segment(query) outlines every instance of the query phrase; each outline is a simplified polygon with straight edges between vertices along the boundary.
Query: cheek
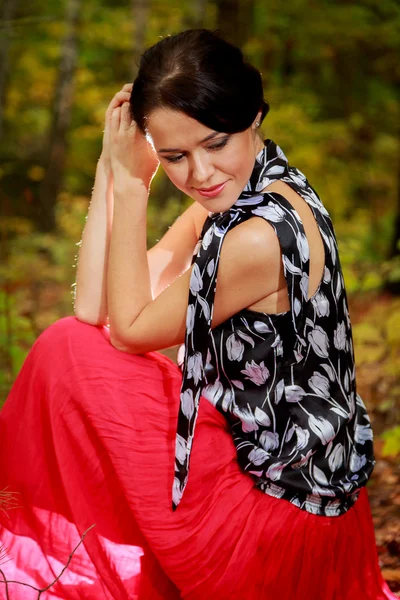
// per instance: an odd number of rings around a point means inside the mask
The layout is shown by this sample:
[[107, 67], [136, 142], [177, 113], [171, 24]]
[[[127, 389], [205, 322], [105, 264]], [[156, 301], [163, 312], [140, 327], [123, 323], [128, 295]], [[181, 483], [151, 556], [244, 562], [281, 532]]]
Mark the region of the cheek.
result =
[[164, 164], [163, 167], [164, 171], [167, 176], [176, 187], [182, 191], [185, 191], [187, 186], [187, 169], [185, 169], [183, 165], [176, 166], [172, 165]]
[[224, 158], [224, 171], [232, 174], [237, 181], [245, 180], [246, 183], [252, 171], [254, 165], [254, 161], [251, 148], [250, 149], [247, 140], [240, 140], [240, 143], [232, 145], [229, 149]]

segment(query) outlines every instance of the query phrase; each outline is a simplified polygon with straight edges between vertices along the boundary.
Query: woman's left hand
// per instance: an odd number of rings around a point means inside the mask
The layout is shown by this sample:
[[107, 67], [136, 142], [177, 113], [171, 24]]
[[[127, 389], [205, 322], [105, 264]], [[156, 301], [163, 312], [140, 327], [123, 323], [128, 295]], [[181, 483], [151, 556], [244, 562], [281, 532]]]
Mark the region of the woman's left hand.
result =
[[129, 103], [125, 102], [120, 106], [115, 108], [109, 117], [110, 121], [108, 129], [109, 131], [110, 159], [114, 182], [114, 189], [124, 185], [124, 180], [136, 179], [141, 181], [149, 191], [151, 181], [157, 170], [159, 163], [157, 156], [153, 148], [139, 129], [136, 123], [131, 117]]

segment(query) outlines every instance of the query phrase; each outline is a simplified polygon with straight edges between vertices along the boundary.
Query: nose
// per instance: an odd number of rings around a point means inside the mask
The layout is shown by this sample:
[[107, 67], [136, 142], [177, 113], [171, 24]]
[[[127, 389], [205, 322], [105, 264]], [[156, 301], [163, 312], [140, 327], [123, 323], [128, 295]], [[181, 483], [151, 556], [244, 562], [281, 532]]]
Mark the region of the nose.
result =
[[191, 167], [191, 177], [194, 187], [206, 187], [208, 183], [211, 179], [215, 171], [214, 164], [213, 166], [212, 158], [206, 154], [200, 154], [202, 155], [192, 156]]

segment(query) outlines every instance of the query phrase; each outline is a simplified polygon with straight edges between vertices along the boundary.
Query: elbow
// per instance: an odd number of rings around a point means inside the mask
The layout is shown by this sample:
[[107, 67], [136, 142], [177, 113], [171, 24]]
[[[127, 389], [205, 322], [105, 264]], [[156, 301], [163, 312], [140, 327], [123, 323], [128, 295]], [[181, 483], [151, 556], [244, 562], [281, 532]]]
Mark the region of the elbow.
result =
[[114, 328], [110, 327], [110, 342], [113, 347], [118, 350], [122, 352], [133, 354], [138, 354], [142, 353], [141, 349], [140, 349], [126, 332], [116, 331]]
[[96, 314], [94, 311], [86, 310], [79, 306], [80, 305], [75, 305], [74, 310], [75, 317], [80, 321], [94, 326], [103, 326], [107, 325], [107, 315]]

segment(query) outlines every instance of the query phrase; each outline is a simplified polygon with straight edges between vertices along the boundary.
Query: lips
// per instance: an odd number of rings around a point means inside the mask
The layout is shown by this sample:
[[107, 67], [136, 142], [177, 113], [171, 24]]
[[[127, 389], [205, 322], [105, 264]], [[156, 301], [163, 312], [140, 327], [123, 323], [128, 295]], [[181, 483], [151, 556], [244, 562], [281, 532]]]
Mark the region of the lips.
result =
[[211, 198], [211, 197], [215, 197], [219, 195], [223, 190], [227, 182], [228, 181], [226, 181], [222, 183], [208, 188], [196, 188], [196, 191], [203, 196]]

